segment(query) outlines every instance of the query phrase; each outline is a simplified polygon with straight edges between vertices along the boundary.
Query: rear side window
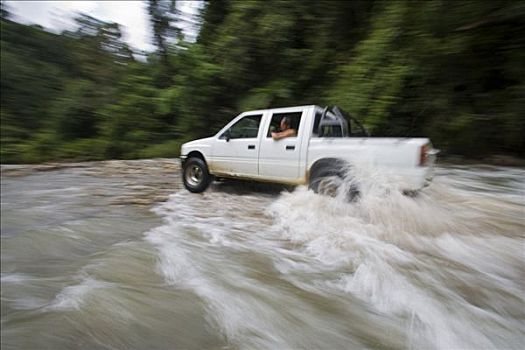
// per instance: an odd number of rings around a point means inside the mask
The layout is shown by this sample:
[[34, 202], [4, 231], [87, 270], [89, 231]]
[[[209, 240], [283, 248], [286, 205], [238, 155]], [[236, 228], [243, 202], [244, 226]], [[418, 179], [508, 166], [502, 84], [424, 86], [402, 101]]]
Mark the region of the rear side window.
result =
[[329, 138], [338, 137], [343, 137], [343, 131], [340, 125], [324, 125], [320, 127], [320, 123], [322, 115], [322, 111], [317, 110], [314, 117], [314, 121], [312, 133], [313, 137], [331, 137]]
[[318, 110], [315, 112], [314, 123], [312, 133], [313, 136], [319, 136], [319, 126], [322, 114], [322, 112]]
[[290, 120], [291, 124], [291, 128], [295, 130], [297, 134], [301, 122], [302, 112], [291, 112], [287, 113], [273, 113], [269, 128], [267, 132], [267, 138], [271, 137], [271, 132], [277, 132], [281, 131], [280, 126], [281, 120], [286, 117]]
[[343, 133], [342, 129], [340, 125], [326, 125], [322, 126], [318, 131], [319, 135], [322, 135], [322, 137], [328, 137], [332, 138], [337, 137], [343, 137]]
[[[253, 138], [257, 138], [262, 115], [251, 115], [244, 117], [231, 126], [229, 130], [230, 135], [230, 139], [238, 139]], [[220, 138], [226, 138], [227, 131], [222, 134]]]

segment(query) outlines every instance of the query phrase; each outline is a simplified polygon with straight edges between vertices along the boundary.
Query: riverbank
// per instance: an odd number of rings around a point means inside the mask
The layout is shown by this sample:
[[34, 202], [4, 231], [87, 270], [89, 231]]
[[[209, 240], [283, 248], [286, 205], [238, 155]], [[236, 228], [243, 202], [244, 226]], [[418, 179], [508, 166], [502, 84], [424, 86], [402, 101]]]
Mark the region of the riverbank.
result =
[[56, 176], [66, 173], [76, 176], [83, 177], [87, 176], [95, 178], [101, 178], [109, 181], [110, 190], [99, 188], [93, 190], [96, 195], [109, 198], [109, 203], [122, 205], [126, 204], [149, 205], [167, 200], [169, 194], [180, 189], [180, 163], [178, 159], [164, 159], [122, 160], [116, 160], [81, 162], [54, 162], [38, 164], [18, 165], [0, 165], [0, 171], [2, 178], [22, 177], [46, 173]]
[[471, 158], [459, 155], [439, 155], [438, 159], [439, 163], [443, 164], [458, 165], [478, 165], [482, 164], [486, 165], [514, 167], [525, 168], [525, 158], [520, 158], [515, 156], [503, 155], [492, 155], [484, 157]]
[[[173, 158], [133, 159], [121, 159], [94, 161], [50, 161], [32, 164], [0, 164], [0, 174], [7, 176], [18, 176], [25, 175], [31, 172], [39, 172], [50, 171], [73, 168], [90, 168], [96, 165], [101, 166], [100, 171], [106, 169], [112, 172], [132, 172], [140, 170], [140, 164], [151, 164], [158, 163], [159, 169], [161, 173], [180, 171], [180, 164], [178, 156]], [[448, 165], [495, 166], [499, 166], [525, 168], [525, 158], [506, 155], [492, 155], [485, 157], [471, 158], [459, 155], [448, 154], [448, 155], [438, 155], [438, 164]]]

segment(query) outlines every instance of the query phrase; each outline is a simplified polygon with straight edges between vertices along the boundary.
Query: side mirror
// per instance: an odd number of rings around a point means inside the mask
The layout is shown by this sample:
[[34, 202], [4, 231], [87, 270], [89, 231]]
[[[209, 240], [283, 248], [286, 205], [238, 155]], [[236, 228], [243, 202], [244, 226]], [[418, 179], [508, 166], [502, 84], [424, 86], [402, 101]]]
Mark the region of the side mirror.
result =
[[229, 128], [228, 131], [227, 129], [224, 135], [226, 140], [226, 142], [230, 142], [229, 141], [231, 138], [231, 133]]

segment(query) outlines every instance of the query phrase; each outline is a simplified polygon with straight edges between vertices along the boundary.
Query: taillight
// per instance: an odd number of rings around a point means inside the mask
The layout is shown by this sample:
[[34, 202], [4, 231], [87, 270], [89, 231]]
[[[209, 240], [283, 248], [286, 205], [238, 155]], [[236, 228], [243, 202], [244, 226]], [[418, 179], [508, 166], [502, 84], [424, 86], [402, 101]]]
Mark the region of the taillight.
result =
[[428, 156], [429, 146], [430, 145], [426, 144], [420, 147], [420, 155], [419, 166], [425, 166], [427, 162]]

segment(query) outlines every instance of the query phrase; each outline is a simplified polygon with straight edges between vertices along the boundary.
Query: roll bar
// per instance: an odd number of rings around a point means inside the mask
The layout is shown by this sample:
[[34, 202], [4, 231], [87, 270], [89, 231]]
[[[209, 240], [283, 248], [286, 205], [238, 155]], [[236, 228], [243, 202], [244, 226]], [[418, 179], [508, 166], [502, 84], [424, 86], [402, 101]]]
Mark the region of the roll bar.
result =
[[337, 106], [326, 106], [323, 111], [321, 117], [319, 124], [320, 136], [321, 138], [324, 129], [323, 126], [337, 126], [341, 127], [342, 137], [349, 136], [348, 120], [352, 120], [361, 128], [363, 133], [369, 138], [370, 134], [363, 125], [359, 121], [342, 110]]

